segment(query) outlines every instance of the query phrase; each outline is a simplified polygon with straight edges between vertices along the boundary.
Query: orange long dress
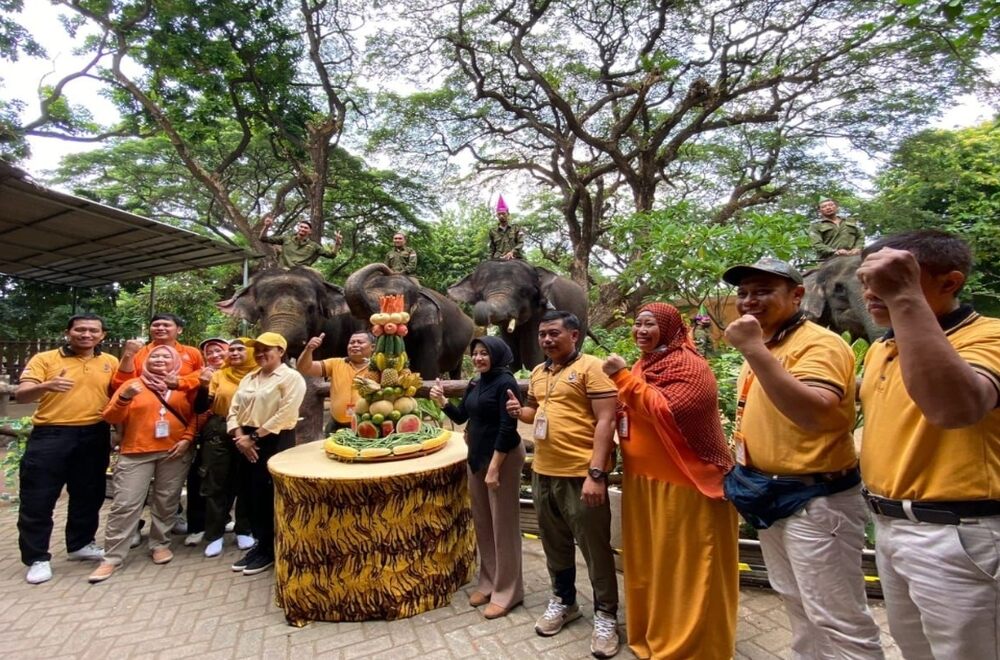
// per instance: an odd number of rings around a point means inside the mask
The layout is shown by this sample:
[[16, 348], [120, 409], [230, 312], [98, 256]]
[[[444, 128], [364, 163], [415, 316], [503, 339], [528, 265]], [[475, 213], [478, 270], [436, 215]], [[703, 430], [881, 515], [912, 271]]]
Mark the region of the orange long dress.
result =
[[628, 438], [621, 441], [624, 464], [622, 512], [626, 627], [630, 649], [640, 658], [684, 658], [706, 660], [733, 658], [738, 600], [738, 518], [735, 509], [722, 498], [723, 469], [698, 457], [683, 439], [664, 394], [644, 382], [637, 364], [632, 373], [622, 370], [613, 377], [619, 391], [619, 401], [627, 407], [630, 428]]

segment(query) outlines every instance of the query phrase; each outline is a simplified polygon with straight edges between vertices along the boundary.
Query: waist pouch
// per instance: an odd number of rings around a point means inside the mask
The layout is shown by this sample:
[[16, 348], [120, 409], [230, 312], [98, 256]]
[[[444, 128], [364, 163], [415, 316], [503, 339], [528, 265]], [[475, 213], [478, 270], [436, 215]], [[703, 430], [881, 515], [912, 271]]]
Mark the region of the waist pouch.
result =
[[781, 519], [791, 516], [802, 508], [813, 498], [830, 495], [846, 490], [860, 483], [860, 472], [856, 469], [829, 481], [770, 475], [738, 464], [724, 478], [724, 494], [744, 519], [756, 529], [766, 529]]

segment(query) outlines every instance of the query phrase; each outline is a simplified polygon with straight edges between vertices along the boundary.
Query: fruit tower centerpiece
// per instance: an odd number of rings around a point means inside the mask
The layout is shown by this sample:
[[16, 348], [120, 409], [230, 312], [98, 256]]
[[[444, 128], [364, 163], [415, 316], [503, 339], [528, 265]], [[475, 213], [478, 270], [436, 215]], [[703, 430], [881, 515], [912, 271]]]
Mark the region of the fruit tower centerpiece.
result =
[[341, 429], [329, 437], [323, 445], [327, 455], [336, 460], [365, 462], [403, 459], [427, 454], [443, 447], [448, 438], [448, 432], [421, 420], [419, 404], [415, 396], [422, 383], [421, 374], [409, 370], [409, 363], [403, 339], [408, 332], [409, 313], [404, 310], [404, 295], [380, 296], [380, 311], [370, 317], [372, 334], [377, 337], [369, 368], [370, 377], [361, 376], [354, 378], [354, 387], [359, 396], [353, 410], [354, 420], [353, 429]]

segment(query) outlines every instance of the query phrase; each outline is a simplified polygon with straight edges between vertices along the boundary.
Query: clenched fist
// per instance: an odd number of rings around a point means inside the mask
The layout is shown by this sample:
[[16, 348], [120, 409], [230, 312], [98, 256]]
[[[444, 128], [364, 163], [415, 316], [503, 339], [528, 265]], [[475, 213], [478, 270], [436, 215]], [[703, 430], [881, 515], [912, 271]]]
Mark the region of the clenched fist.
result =
[[902, 296], [923, 296], [920, 284], [920, 266], [913, 254], [907, 251], [886, 247], [866, 257], [856, 274], [870, 294], [889, 304], [895, 299]]
[[764, 345], [763, 332], [758, 320], [752, 315], [745, 314], [731, 323], [726, 328], [724, 334], [727, 341], [735, 348], [744, 354], [747, 349], [758, 344]]

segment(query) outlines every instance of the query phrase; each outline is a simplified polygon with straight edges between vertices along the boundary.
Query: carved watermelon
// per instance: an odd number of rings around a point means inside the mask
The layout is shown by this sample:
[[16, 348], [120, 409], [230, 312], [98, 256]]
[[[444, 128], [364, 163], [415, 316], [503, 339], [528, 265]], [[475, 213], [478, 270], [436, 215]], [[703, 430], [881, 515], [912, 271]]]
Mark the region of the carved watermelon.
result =
[[370, 422], [366, 421], [357, 425], [357, 431], [358, 436], [370, 439], [375, 439], [379, 437], [379, 430], [377, 426]]
[[381, 431], [382, 437], [387, 436], [395, 431], [395, 425], [393, 421], [389, 420], [384, 420], [381, 425]]
[[395, 430], [400, 433], [407, 433], [418, 432], [421, 427], [421, 421], [418, 416], [411, 414], [402, 416], [395, 426]]

